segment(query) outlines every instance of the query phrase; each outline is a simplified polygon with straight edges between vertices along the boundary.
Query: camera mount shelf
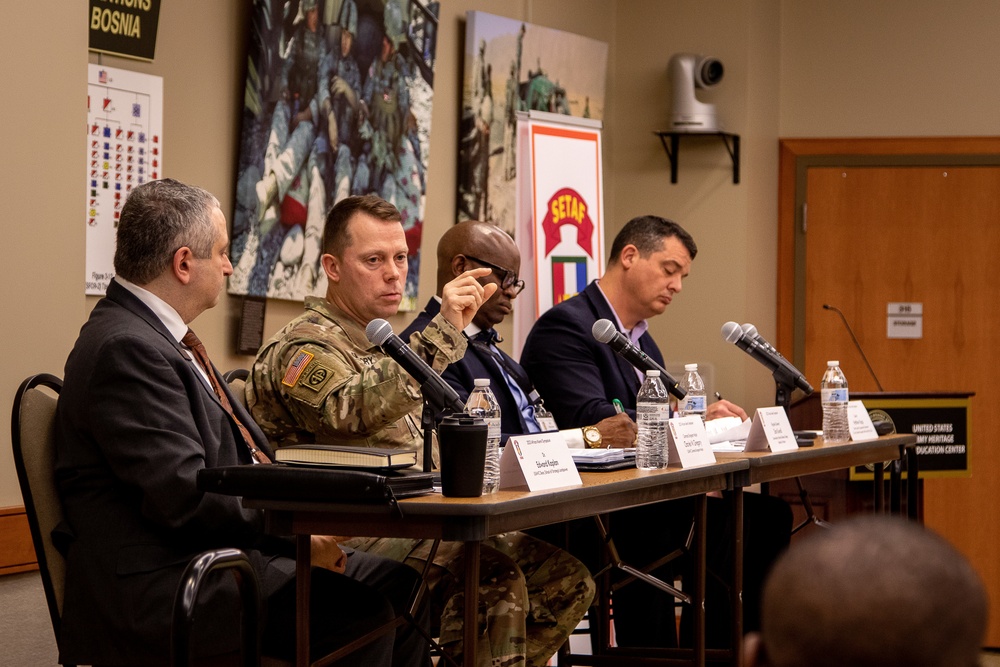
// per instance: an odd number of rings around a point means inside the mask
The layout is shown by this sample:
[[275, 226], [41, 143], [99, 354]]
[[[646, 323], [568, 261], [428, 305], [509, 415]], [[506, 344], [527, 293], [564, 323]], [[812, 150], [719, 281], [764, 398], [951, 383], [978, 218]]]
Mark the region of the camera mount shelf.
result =
[[724, 143], [731, 158], [733, 166], [733, 184], [740, 184], [740, 135], [721, 131], [708, 132], [700, 131], [695, 132], [675, 131], [659, 131], [654, 133], [659, 137], [670, 162], [671, 174], [671, 183], [676, 185], [679, 157], [680, 137], [700, 137], [709, 136], [720, 137]]

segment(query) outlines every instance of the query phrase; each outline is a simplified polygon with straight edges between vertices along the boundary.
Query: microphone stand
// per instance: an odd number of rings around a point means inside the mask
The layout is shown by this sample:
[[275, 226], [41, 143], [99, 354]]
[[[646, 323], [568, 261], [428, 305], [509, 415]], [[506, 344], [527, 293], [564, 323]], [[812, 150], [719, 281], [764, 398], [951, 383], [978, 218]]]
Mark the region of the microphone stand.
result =
[[447, 399], [440, 383], [429, 380], [420, 385], [423, 398], [423, 407], [421, 415], [421, 426], [423, 433], [423, 468], [425, 472], [433, 472], [432, 445], [433, 440], [432, 432], [435, 428], [437, 415], [449, 409], [453, 412], [460, 412], [464, 411], [464, 406], [460, 401]]
[[[789, 416], [790, 410], [791, 395], [795, 388], [795, 376], [788, 370], [782, 367], [777, 367], [773, 374], [776, 386], [775, 393], [775, 405], [782, 407]], [[791, 534], [793, 535], [808, 525], [813, 524], [825, 528], [829, 528], [831, 524], [819, 518], [815, 513], [807, 492], [800, 477], [796, 476], [795, 481], [798, 488], [801, 501], [807, 517], [797, 526], [792, 529]]]

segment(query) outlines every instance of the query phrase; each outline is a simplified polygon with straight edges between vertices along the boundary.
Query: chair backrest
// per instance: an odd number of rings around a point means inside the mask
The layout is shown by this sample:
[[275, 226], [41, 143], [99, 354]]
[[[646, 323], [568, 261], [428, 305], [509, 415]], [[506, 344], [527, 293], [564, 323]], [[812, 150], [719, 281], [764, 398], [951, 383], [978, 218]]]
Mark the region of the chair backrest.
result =
[[225, 379], [233, 393], [245, 409], [247, 405], [245, 391], [246, 380], [249, 376], [249, 369], [234, 369], [223, 374], [223, 378]]
[[[66, 567], [64, 558], [54, 545], [51, 532], [63, 520], [64, 514], [55, 481], [55, 417], [58, 394], [62, 387], [62, 382], [58, 377], [48, 374], [38, 374], [28, 378], [21, 384], [15, 396], [12, 413], [12, 441], [14, 461], [54, 632], [58, 641], [63, 599]], [[42, 388], [47, 387], [55, 396]]]

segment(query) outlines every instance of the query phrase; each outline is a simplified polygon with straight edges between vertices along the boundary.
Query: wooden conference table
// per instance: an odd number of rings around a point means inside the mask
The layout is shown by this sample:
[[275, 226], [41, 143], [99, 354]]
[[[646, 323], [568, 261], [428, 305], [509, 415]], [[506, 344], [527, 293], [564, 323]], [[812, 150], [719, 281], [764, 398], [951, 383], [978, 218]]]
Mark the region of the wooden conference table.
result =
[[[641, 505], [694, 496], [700, 500], [696, 505], [695, 586], [693, 598], [695, 644], [690, 664], [705, 666], [704, 625], [704, 558], [706, 493], [732, 490], [737, 511], [742, 511], [742, 488], [753, 483], [900, 458], [904, 448], [913, 448], [915, 437], [895, 435], [871, 441], [825, 446], [820, 439], [815, 447], [782, 454], [761, 453], [717, 455], [716, 463], [689, 469], [671, 468], [655, 471], [630, 470], [581, 474], [583, 486], [540, 492], [505, 490], [480, 498], [447, 498], [434, 494], [399, 501], [399, 512], [384, 504], [304, 502], [243, 497], [245, 507], [264, 510], [268, 532], [297, 537], [297, 615], [296, 666], [309, 666], [309, 632], [310, 536], [316, 534], [422, 538], [464, 542], [465, 557], [464, 666], [475, 665], [480, 545], [483, 539], [496, 534], [592, 516]], [[732, 665], [740, 665], [741, 613], [734, 613]], [[734, 600], [738, 604], [742, 578], [741, 565], [737, 565], [733, 576]], [[742, 521], [734, 521], [734, 551], [742, 542]], [[573, 664], [626, 664], [616, 657], [614, 662], [578, 662]]]

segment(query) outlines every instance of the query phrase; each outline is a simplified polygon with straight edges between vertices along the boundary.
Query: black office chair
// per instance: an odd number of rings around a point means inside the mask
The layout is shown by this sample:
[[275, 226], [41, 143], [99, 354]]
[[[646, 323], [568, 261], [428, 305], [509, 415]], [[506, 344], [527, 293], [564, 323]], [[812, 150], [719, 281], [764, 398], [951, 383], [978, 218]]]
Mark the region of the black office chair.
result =
[[[233, 665], [240, 664], [246, 667], [256, 667], [260, 666], [260, 635], [258, 631], [260, 615], [260, 603], [259, 582], [250, 562], [245, 553], [237, 549], [218, 549], [204, 552], [190, 562], [183, 573], [174, 601], [171, 630], [171, 666], [176, 667], [188, 667], [192, 665]], [[193, 662], [190, 655], [190, 633], [195, 621], [195, 612], [199, 595], [206, 580], [217, 572], [232, 569], [239, 587], [241, 602], [241, 660], [237, 663], [231, 654]]]
[[54, 479], [55, 455], [54, 431], [57, 400], [62, 386], [61, 378], [48, 374], [37, 374], [26, 379], [17, 390], [13, 404], [11, 426], [13, 457], [54, 634], [57, 640], [60, 633], [66, 570], [65, 558], [53, 542], [52, 530], [65, 518]]
[[240, 402], [243, 407], [247, 407], [245, 388], [246, 381], [249, 376], [249, 369], [236, 368], [224, 373], [223, 377], [232, 392]]

